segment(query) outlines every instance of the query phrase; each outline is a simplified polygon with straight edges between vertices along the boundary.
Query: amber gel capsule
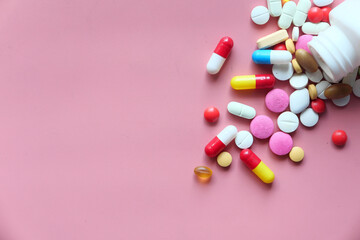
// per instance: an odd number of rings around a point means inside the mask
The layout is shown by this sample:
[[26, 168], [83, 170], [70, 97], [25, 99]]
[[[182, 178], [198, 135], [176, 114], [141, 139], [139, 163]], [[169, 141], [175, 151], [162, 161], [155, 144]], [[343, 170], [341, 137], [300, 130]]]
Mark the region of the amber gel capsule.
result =
[[199, 177], [205, 179], [206, 179], [210, 178], [212, 174], [212, 170], [210, 168], [203, 166], [199, 166], [194, 169], [194, 173]]

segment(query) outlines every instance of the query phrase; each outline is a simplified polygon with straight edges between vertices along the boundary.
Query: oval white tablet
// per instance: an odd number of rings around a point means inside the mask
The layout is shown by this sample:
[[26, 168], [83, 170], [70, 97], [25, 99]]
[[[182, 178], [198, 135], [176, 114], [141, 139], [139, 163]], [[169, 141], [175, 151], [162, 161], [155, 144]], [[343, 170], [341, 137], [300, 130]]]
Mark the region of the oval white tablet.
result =
[[323, 7], [329, 5], [334, 1], [332, 0], [313, 0], [313, 2], [316, 6], [321, 7]]
[[360, 79], [359, 79], [357, 80], [356, 80], [353, 86], [353, 93], [356, 97], [360, 97]]
[[297, 116], [294, 113], [287, 111], [279, 115], [278, 120], [277, 118], [277, 123], [280, 130], [286, 133], [290, 133], [295, 132], [299, 125], [299, 120]]
[[327, 88], [331, 86], [331, 84], [327, 81], [322, 81], [317, 84], [316, 85], [316, 86], [318, 97], [324, 100], [327, 99], [324, 94], [324, 93]]
[[317, 35], [321, 32], [325, 30], [331, 26], [328, 23], [324, 22], [317, 23], [305, 22], [302, 27], [302, 31], [306, 34], [313, 35]]
[[294, 25], [297, 26], [302, 26], [305, 22], [307, 18], [308, 12], [310, 10], [311, 6], [311, 1], [309, 0], [299, 0], [297, 6], [295, 14], [293, 20]]
[[304, 88], [304, 89], [294, 91], [290, 96], [290, 111], [296, 114], [300, 113], [306, 109], [309, 106], [310, 102], [310, 98], [309, 94], [308, 89]]
[[311, 108], [307, 108], [305, 111], [300, 114], [300, 121], [303, 125], [307, 127], [311, 127], [315, 126], [318, 122], [319, 118], [319, 115]]
[[308, 83], [308, 78], [305, 73], [304, 75], [303, 73], [301, 74], [295, 74], [291, 77], [289, 82], [290, 84], [293, 88], [298, 90], [306, 87]]
[[256, 110], [254, 108], [244, 104], [236, 102], [230, 102], [227, 107], [229, 112], [234, 115], [244, 118], [248, 119], [252, 119], [254, 118], [256, 114]]
[[297, 26], [293, 27], [292, 34], [292, 39], [294, 42], [298, 41], [299, 35], [300, 34], [299, 31], [299, 27], [295, 27]]
[[270, 17], [270, 16], [269, 12], [267, 8], [263, 6], [257, 6], [252, 10], [251, 14], [251, 18], [254, 23], [258, 25], [262, 25], [268, 22]]
[[356, 68], [346, 76], [344, 78], [342, 81], [342, 83], [344, 83], [350, 85], [352, 87], [354, 86], [358, 72], [359, 67], [358, 69], [358, 67]]
[[294, 16], [296, 11], [296, 3], [292, 1], [289, 1], [284, 4], [282, 12], [280, 17], [278, 21], [278, 26], [283, 29], [288, 29], [291, 25]]
[[267, 3], [269, 11], [271, 16], [276, 17], [280, 16], [282, 12], [282, 1], [280, 0], [267, 0]]
[[339, 107], [343, 107], [347, 105], [350, 101], [350, 95], [347, 96], [343, 98], [337, 99], [332, 99], [332, 101], [334, 104], [335, 105]]
[[243, 130], [243, 131], [238, 132], [236, 136], [235, 141], [236, 145], [241, 149], [246, 149], [251, 147], [253, 143], [253, 138], [252, 134], [248, 131]]
[[306, 73], [306, 74], [310, 81], [315, 82], [313, 83], [318, 83], [323, 79], [323, 75], [320, 69], [317, 70], [317, 71], [313, 73], [307, 72]]
[[293, 76], [294, 70], [291, 62], [287, 64], [279, 64], [273, 65], [272, 72], [276, 79], [283, 81], [285, 81], [289, 79]]

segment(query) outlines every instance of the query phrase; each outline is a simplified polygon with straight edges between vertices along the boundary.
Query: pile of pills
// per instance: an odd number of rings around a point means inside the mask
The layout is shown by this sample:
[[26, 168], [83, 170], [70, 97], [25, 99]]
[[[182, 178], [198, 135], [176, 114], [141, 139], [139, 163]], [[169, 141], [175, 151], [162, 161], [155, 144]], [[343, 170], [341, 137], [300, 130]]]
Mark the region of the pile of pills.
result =
[[[328, 80], [309, 50], [308, 43], [320, 32], [330, 27], [329, 21], [330, 5], [334, 0], [313, 0], [314, 7], [310, 0], [299, 0], [297, 4], [290, 0], [267, 0], [268, 6], [256, 6], [251, 13], [251, 19], [255, 24], [262, 25], [269, 21], [270, 17], [279, 17], [278, 22], [279, 30], [261, 38], [256, 42], [258, 49], [253, 52], [252, 59], [255, 64], [272, 64], [272, 74], [261, 74], [238, 76], [233, 77], [229, 83], [234, 90], [265, 89], [271, 90], [265, 95], [265, 105], [269, 111], [279, 114], [276, 123], [280, 131], [275, 132], [275, 125], [272, 119], [265, 115], [257, 115], [256, 109], [246, 104], [237, 102], [230, 102], [227, 107], [228, 112], [238, 117], [251, 120], [249, 124], [250, 131], [244, 130], [239, 131], [235, 126], [231, 125], [226, 127], [206, 145], [205, 150], [206, 155], [211, 158], [217, 157], [217, 164], [222, 167], [229, 167], [233, 159], [230, 153], [223, 151], [234, 139], [237, 147], [241, 149], [240, 158], [264, 183], [272, 183], [275, 177], [273, 173], [258, 156], [249, 149], [256, 139], [269, 139], [269, 148], [276, 155], [283, 156], [288, 155], [293, 162], [301, 162], [305, 157], [304, 151], [300, 146], [295, 146], [291, 134], [297, 130], [300, 124], [309, 128], [313, 127], [318, 123], [320, 114], [324, 112], [326, 107], [324, 100], [331, 100], [337, 107], [344, 107], [349, 103], [351, 93], [360, 98], [360, 79], [356, 80], [359, 73], [359, 67], [343, 79], [341, 83], [333, 84]], [[221, 38], [207, 65], [208, 74], [218, 74], [234, 46], [234, 42], [229, 36]], [[209, 123], [215, 123], [221, 114], [218, 109], [212, 106], [205, 110], [204, 117]], [[338, 130], [333, 133], [332, 138], [333, 143], [338, 146], [344, 146], [347, 140], [346, 132]], [[289, 81], [290, 86], [295, 90], [289, 95], [283, 89], [272, 89], [277, 81]], [[205, 166], [195, 167], [195, 174], [201, 178], [209, 178], [213, 172]], [[287, 31], [293, 23], [291, 39]]]

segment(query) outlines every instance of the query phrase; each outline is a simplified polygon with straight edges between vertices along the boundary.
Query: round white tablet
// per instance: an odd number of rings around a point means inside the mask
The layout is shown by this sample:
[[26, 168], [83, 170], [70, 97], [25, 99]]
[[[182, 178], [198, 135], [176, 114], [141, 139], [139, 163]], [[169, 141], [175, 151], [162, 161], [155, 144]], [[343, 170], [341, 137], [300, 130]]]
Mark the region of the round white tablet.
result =
[[291, 77], [289, 82], [290, 84], [293, 88], [298, 90], [306, 87], [308, 83], [308, 78], [305, 73], [304, 75], [303, 73], [301, 74], [295, 74]]
[[360, 79], [359, 79], [357, 80], [356, 80], [353, 86], [353, 92], [356, 97], [360, 97]]
[[313, 83], [318, 83], [323, 79], [323, 75], [320, 69], [319, 68], [316, 72], [312, 73], [306, 72], [306, 74], [310, 81], [315, 82]]
[[295, 131], [298, 128], [299, 124], [299, 120], [297, 116], [294, 113], [287, 111], [279, 115], [278, 120], [277, 118], [277, 123], [280, 130], [286, 133], [291, 133]]
[[324, 100], [327, 99], [324, 94], [325, 90], [332, 85], [327, 81], [323, 81], [319, 82], [316, 86], [316, 87], [318, 95], [318, 97]]
[[319, 119], [319, 115], [311, 108], [307, 108], [305, 111], [300, 114], [300, 120], [303, 125], [307, 127], [311, 127], [315, 126], [318, 122]]
[[267, 8], [263, 6], [257, 6], [252, 10], [251, 14], [251, 18], [254, 23], [258, 25], [262, 25], [268, 22], [270, 17], [270, 16], [269, 12]]
[[289, 79], [293, 76], [294, 70], [291, 62], [287, 64], [277, 64], [273, 65], [272, 71], [275, 78], [281, 81], [285, 81]]
[[333, 103], [337, 106], [339, 107], [343, 107], [347, 105], [350, 101], [350, 95], [347, 96], [339, 99], [332, 99]]
[[292, 34], [292, 39], [295, 43], [298, 39], [299, 37], [299, 27], [295, 27], [297, 26], [293, 27]]
[[313, 0], [313, 2], [316, 6], [321, 7], [323, 7], [329, 5], [334, 1], [332, 0]]
[[243, 131], [238, 132], [236, 136], [235, 141], [236, 145], [241, 149], [246, 149], [252, 146], [253, 142], [253, 137], [251, 133], [247, 131], [243, 130]]

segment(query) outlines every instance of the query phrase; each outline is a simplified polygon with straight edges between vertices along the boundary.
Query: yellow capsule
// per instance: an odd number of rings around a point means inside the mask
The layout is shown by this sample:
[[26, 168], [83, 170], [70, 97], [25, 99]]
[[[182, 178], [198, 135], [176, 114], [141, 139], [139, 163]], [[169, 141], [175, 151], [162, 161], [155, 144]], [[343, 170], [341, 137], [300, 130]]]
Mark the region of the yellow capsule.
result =
[[212, 174], [212, 170], [209, 168], [205, 166], [199, 166], [194, 169], [194, 172], [198, 177], [206, 179], [210, 178]]
[[252, 171], [265, 183], [272, 183], [274, 180], [275, 176], [271, 169], [270, 169], [266, 166], [264, 162], [261, 161], [257, 167], [255, 167]]

